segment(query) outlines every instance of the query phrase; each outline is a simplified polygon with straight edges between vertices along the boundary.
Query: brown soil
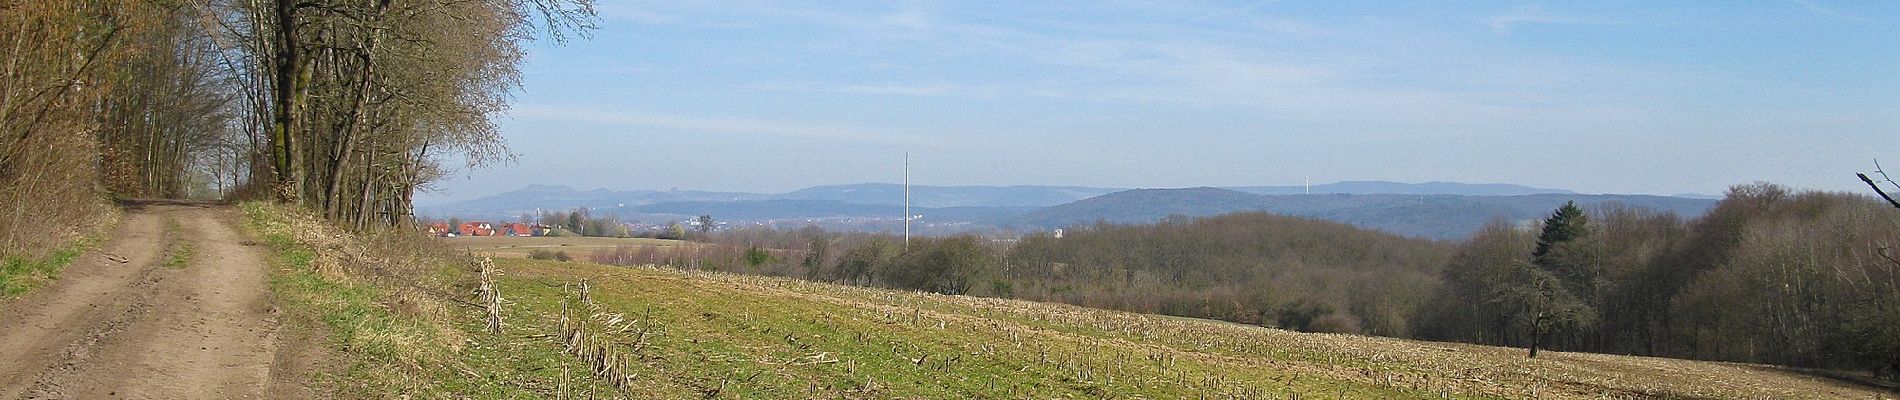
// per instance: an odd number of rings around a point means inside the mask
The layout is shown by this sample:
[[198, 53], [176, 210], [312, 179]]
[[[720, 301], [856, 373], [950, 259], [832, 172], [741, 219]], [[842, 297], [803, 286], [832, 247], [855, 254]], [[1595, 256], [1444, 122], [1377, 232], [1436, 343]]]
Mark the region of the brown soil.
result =
[[[269, 272], [262, 247], [254, 247], [234, 228], [235, 214], [229, 208], [171, 202], [133, 204], [111, 241], [82, 257], [62, 272], [60, 278], [0, 311], [0, 398], [233, 398], [308, 397], [303, 384], [314, 367], [309, 362], [282, 362], [279, 357], [287, 354], [306, 359], [316, 345], [307, 340], [281, 340], [279, 336], [300, 336], [280, 332], [277, 311], [272, 307], [268, 287]], [[190, 247], [190, 259], [181, 269], [164, 266], [172, 251]]]

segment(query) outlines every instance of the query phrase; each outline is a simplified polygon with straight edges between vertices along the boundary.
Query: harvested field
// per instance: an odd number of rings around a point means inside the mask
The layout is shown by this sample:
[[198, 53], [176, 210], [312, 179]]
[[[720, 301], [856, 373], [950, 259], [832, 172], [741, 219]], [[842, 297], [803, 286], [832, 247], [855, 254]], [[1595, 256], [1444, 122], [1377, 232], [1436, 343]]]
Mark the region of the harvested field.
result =
[[[498, 287], [512, 305], [505, 312], [506, 337], [529, 337], [561, 328], [565, 309], [574, 320], [596, 320], [593, 340], [612, 344], [610, 354], [627, 363], [611, 370], [631, 373], [634, 397], [803, 398], [1227, 398], [1894, 398], [1890, 391], [1768, 366], [1548, 351], [1536, 359], [1525, 359], [1522, 349], [1331, 334], [1312, 334], [1231, 324], [1100, 310], [1056, 304], [858, 288], [795, 280], [654, 268], [504, 259]], [[550, 388], [562, 369], [588, 371], [580, 361], [564, 359], [556, 338], [506, 344], [542, 358], [509, 361], [547, 371]], [[585, 307], [578, 290], [583, 279], [590, 286]], [[591, 384], [595, 391], [614, 392], [607, 384]]]
[[564, 251], [576, 259], [587, 259], [595, 251], [610, 250], [620, 246], [653, 247], [666, 248], [684, 246], [700, 246], [702, 245], [677, 240], [634, 238], [582, 237], [528, 237], [496, 236], [468, 237], [441, 238], [450, 246], [467, 249], [473, 253], [505, 258], [526, 258], [529, 252], [538, 249]]

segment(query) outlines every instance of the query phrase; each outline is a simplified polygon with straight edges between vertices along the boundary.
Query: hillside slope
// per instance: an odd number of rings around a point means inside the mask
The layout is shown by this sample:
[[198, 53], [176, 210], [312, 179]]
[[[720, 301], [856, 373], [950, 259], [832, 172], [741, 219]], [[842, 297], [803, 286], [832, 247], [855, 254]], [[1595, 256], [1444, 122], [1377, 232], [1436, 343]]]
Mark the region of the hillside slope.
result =
[[[1057, 205], [1122, 190], [1118, 189], [1070, 186], [941, 186], [913, 185], [910, 189], [909, 198], [914, 207], [946, 208], [951, 207], [1037, 207]], [[817, 186], [771, 196], [775, 199], [826, 200], [857, 204], [882, 205], [903, 205], [906, 196], [903, 185], [884, 183], [864, 183], [860, 184]]]
[[1173, 215], [1192, 217], [1209, 216], [1234, 212], [1263, 210], [1269, 207], [1268, 198], [1229, 189], [1202, 187], [1178, 189], [1137, 189], [1108, 194], [1061, 205], [1034, 210], [1018, 218], [1017, 223], [1026, 226], [1056, 228], [1099, 221], [1111, 223], [1148, 223]]
[[[562, 186], [535, 185], [482, 198], [418, 207], [419, 214], [437, 218], [510, 219], [550, 210], [590, 209], [595, 215], [614, 214], [624, 219], [663, 223], [707, 215], [728, 223], [837, 218], [876, 219], [901, 218], [904, 201], [908, 197], [913, 213], [927, 216], [918, 222], [934, 234], [1011, 229], [1042, 230], [1096, 222], [1148, 223], [1170, 215], [1205, 216], [1241, 211], [1263, 211], [1337, 221], [1416, 237], [1462, 238], [1494, 217], [1521, 219], [1539, 217], [1567, 199], [1589, 204], [1611, 201], [1667, 210], [1690, 217], [1704, 212], [1713, 200], [1650, 196], [1582, 195], [1563, 190], [1504, 184], [1470, 184], [1445, 182], [1405, 183], [1370, 181], [1349, 181], [1314, 185], [1309, 196], [1301, 186], [1264, 186], [1168, 189], [1123, 189], [1073, 186], [911, 186], [907, 196], [903, 184], [873, 183], [816, 186], [778, 194], [693, 191], [652, 191], [576, 190]], [[831, 228], [868, 231], [888, 231], [887, 226], [842, 225]], [[929, 230], [928, 226], [954, 225], [955, 229]]]
[[1404, 183], [1380, 181], [1343, 181], [1333, 183], [1314, 185], [1309, 188], [1301, 186], [1263, 186], [1229, 187], [1231, 189], [1249, 193], [1265, 195], [1324, 194], [1395, 194], [1428, 195], [1439, 194], [1477, 196], [1507, 196], [1541, 194], [1576, 194], [1570, 190], [1531, 187], [1512, 184], [1479, 184], [1447, 182]]
[[[556, 387], [563, 366], [573, 371], [571, 387], [610, 392], [603, 383], [587, 381], [576, 359], [562, 356], [560, 340], [543, 337], [561, 327], [564, 305], [575, 324], [591, 324], [599, 339], [614, 346], [635, 397], [680, 398], [1326, 398], [1598, 398], [1602, 397], [1727, 398], [1872, 398], [1894, 394], [1765, 366], [1575, 353], [1551, 353], [1536, 359], [1524, 359], [1521, 349], [1325, 334], [1308, 334], [1223, 323], [1106, 311], [1043, 303], [890, 291], [741, 275], [504, 259], [499, 287], [509, 301], [502, 335], [478, 335], [484, 346], [510, 349], [485, 362], [512, 365], [524, 372], [512, 379], [545, 389]], [[592, 307], [584, 306], [577, 287], [586, 282]]]

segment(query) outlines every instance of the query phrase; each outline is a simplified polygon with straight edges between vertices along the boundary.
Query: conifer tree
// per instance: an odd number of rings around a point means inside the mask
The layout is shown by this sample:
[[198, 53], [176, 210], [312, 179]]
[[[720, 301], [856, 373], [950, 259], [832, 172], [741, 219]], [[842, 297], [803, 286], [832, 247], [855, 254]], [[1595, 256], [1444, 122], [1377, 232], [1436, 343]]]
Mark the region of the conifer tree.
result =
[[1553, 262], [1551, 258], [1553, 250], [1558, 245], [1578, 239], [1587, 234], [1588, 216], [1571, 201], [1561, 206], [1545, 221], [1542, 232], [1539, 236], [1537, 246], [1533, 253], [1534, 263], [1541, 266], [1548, 265]]
[[1572, 202], [1567, 202], [1545, 220], [1530, 265], [1522, 266], [1516, 290], [1507, 291], [1520, 312], [1519, 320], [1529, 332], [1529, 357], [1535, 357], [1540, 347], [1545, 344], [1556, 331], [1589, 325], [1595, 318], [1595, 312], [1586, 299], [1591, 293], [1579, 293], [1592, 290], [1596, 276], [1590, 273], [1591, 253], [1577, 244], [1589, 233], [1587, 215]]

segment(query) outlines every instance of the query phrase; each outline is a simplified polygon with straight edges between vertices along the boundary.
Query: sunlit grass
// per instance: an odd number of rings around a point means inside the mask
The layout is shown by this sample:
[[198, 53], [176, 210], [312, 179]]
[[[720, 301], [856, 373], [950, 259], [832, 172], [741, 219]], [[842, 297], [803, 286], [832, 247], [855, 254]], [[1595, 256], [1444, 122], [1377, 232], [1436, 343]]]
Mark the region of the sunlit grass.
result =
[[55, 249], [46, 255], [38, 258], [14, 256], [0, 260], [0, 301], [9, 300], [57, 279], [61, 270], [70, 265], [80, 256], [103, 240], [103, 236], [96, 234], [82, 237], [74, 242]]

